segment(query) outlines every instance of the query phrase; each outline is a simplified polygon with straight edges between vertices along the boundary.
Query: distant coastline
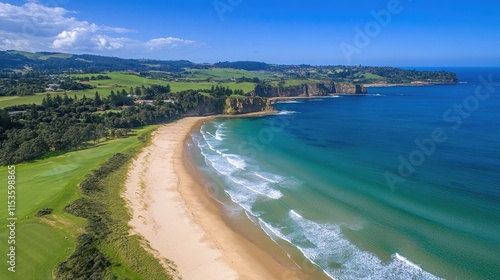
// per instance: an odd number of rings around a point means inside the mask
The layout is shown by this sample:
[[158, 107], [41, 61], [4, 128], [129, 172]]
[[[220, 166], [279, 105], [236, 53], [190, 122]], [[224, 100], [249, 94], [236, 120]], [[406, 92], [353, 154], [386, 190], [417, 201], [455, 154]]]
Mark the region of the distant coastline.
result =
[[421, 82], [401, 83], [393, 83], [395, 84], [389, 83], [378, 83], [364, 84], [362, 85], [366, 88], [377, 87], [396, 87], [400, 86], [404, 87], [415, 86], [424, 86], [443, 85], [451, 85], [456, 84], [461, 82], [448, 82], [442, 81], [444, 82]]

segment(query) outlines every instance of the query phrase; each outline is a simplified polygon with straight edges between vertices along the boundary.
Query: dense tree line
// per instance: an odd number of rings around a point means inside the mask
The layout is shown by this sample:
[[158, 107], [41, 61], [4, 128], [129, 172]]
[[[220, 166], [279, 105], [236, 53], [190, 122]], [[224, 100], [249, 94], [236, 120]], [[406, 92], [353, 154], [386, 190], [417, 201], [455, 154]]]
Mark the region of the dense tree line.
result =
[[93, 98], [84, 97], [79, 99], [76, 96], [72, 98], [65, 94], [53, 97], [49, 95], [43, 100], [42, 105], [28, 105], [14, 106], [0, 111], [0, 165], [14, 164], [39, 158], [44, 154], [51, 151], [61, 151], [77, 149], [85, 145], [91, 145], [110, 138], [125, 137], [132, 128], [169, 121], [185, 115], [203, 115], [223, 112], [223, 99], [204, 96], [195, 91], [187, 91], [175, 94], [164, 94], [173, 102], [165, 102], [160, 100], [151, 105], [132, 106], [117, 112], [115, 111], [98, 113], [99, 109], [116, 109], [121, 106], [133, 104], [133, 99], [124, 91], [123, 91], [102, 99], [97, 92]]
[[259, 78], [256, 77], [252, 78], [248, 78], [244, 76], [241, 77], [236, 79], [237, 84], [238, 83], [242, 83], [246, 82], [255, 83], [257, 84], [261, 82]]
[[409, 70], [387, 67], [371, 67], [369, 70], [371, 74], [379, 75], [386, 78], [388, 83], [406, 83], [414, 81], [433, 81], [454, 82], [458, 82], [458, 79], [455, 73], [443, 71], [425, 71]]
[[270, 68], [270, 65], [266, 63], [262, 62], [248, 61], [241, 61], [231, 62], [225, 61], [227, 62], [219, 62], [214, 64], [215, 67], [222, 68], [226, 68], [241, 69], [250, 71], [254, 71], [267, 70]]
[[245, 94], [243, 90], [239, 89], [233, 90], [228, 87], [227, 87], [216, 85], [217, 86], [212, 86], [211, 89], [207, 90], [199, 90], [202, 92], [206, 92], [210, 94], [212, 96], [216, 98], [224, 98], [229, 97], [234, 94], [235, 95], [243, 95]]
[[0, 96], [20, 96], [31, 95], [38, 92], [44, 92], [45, 88], [48, 83], [46, 77], [37, 71], [31, 71], [24, 74], [20, 72], [14, 72], [4, 73], [0, 74]]
[[21, 96], [32, 95], [36, 93], [41, 93], [46, 91], [46, 87], [52, 90], [62, 89], [60, 90], [83, 90], [92, 88], [91, 85], [78, 82], [75, 78], [66, 77], [59, 75], [50, 74], [45, 71], [29, 71], [25, 73], [17, 72], [4, 72], [0, 74], [0, 96]]
[[270, 94], [272, 91], [272, 85], [266, 82], [261, 82], [257, 84], [256, 83], [255, 89], [254, 91], [256, 96], [264, 97], [270, 95]]
[[89, 77], [83, 77], [78, 79], [82, 82], [86, 82], [98, 80], [108, 80], [112, 78], [106, 75], [99, 75], [95, 76], [93, 75]]
[[[31, 67], [35, 70], [54, 70], [59, 72], [77, 69], [86, 73], [94, 73], [110, 71], [124, 71], [129, 70], [138, 72], [150, 70], [176, 72], [181, 71], [187, 67], [193, 67], [197, 64], [185, 60], [171, 61], [153, 60], [125, 59], [114, 57], [91, 55], [70, 55], [66, 58], [52, 57], [44, 60], [36, 58], [32, 59], [17, 53], [12, 53], [8, 51], [0, 51], [0, 62], [1, 68], [21, 69], [25, 66]], [[56, 53], [42, 52], [36, 54], [49, 55]]]

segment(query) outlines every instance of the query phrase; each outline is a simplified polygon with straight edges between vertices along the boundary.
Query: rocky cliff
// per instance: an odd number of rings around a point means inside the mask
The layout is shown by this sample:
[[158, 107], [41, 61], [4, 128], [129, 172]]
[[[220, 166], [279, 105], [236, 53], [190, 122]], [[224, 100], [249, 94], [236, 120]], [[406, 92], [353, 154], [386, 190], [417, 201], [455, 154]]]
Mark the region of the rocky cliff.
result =
[[227, 98], [225, 102], [224, 114], [234, 115], [237, 114], [253, 113], [254, 112], [269, 111], [273, 109], [269, 100], [265, 98], [255, 97], [250, 98]]
[[349, 84], [339, 83], [335, 83], [335, 85], [336, 93], [345, 94], [366, 94], [367, 92], [366, 88], [362, 85], [356, 84]]
[[341, 83], [326, 82], [324, 83], [305, 83], [300, 85], [287, 87], [269, 87], [265, 88], [258, 93], [257, 94], [261, 96], [270, 97], [304, 97], [323, 96], [327, 96], [333, 94], [364, 94], [367, 92], [364, 86], [360, 85]]

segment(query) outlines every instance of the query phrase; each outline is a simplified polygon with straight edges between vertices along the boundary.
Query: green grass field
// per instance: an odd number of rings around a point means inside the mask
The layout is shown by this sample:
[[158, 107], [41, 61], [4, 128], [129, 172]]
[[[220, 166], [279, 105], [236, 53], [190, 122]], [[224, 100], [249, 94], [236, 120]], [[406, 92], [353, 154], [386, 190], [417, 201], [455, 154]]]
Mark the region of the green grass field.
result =
[[[301, 85], [302, 84], [317, 82], [315, 80], [301, 79], [289, 79], [291, 80], [286, 80], [284, 84], [285, 87]], [[279, 85], [279, 81], [274, 81], [270, 83], [273, 86], [277, 86]]]
[[[143, 85], [147, 86], [155, 84], [162, 85], [170, 84], [173, 93], [191, 89], [196, 90], [208, 89], [218, 84], [214, 82], [169, 82], [160, 80], [143, 78], [132, 74], [124, 73], [112, 73], [107, 73], [103, 74], [112, 78], [108, 80], [101, 80], [91, 81], [88, 83], [98, 88], [79, 91], [67, 91], [68, 96], [72, 97], [76, 95], [79, 99], [84, 96], [93, 98], [97, 90], [101, 97], [108, 97], [111, 91], [120, 91], [124, 89], [129, 93], [130, 87], [142, 86]], [[0, 108], [23, 104], [41, 104], [47, 93], [46, 92], [28, 96], [14, 96], [0, 97]], [[234, 90], [237, 89], [241, 89], [246, 93], [251, 92], [255, 87], [255, 83], [224, 83], [219, 85], [228, 87]], [[82, 74], [73, 76], [77, 77], [90, 77], [93, 75], [87, 74]], [[62, 92], [50, 92], [52, 96], [65, 94]]]
[[[0, 219], [5, 225], [0, 227], [0, 235], [2, 263], [0, 271], [0, 279], [52, 279], [52, 273], [56, 265], [63, 261], [73, 252], [75, 244], [75, 238], [82, 233], [87, 220], [78, 218], [64, 212], [64, 207], [81, 195], [77, 185], [83, 180], [85, 175], [89, 173], [114, 154], [128, 150], [139, 145], [138, 135], [151, 132], [156, 126], [151, 126], [135, 131], [129, 138], [113, 140], [102, 143], [95, 147], [84, 150], [76, 151], [28, 163], [16, 165], [16, 215], [17, 219], [16, 236], [16, 273], [7, 271], [7, 237], [9, 233], [7, 227], [7, 189], [3, 188], [0, 201]], [[36, 212], [45, 207], [55, 209], [50, 215], [40, 218], [35, 216]], [[0, 167], [0, 181], [3, 186], [7, 186], [7, 167]]]
[[272, 73], [260, 71], [259, 72], [255, 71], [249, 71], [240, 69], [220, 68], [213, 69], [191, 69], [192, 74], [187, 77], [202, 79], [213, 78], [226, 79], [246, 77], [247, 78], [254, 78], [256, 77], [260, 79], [270, 79], [274, 78], [274, 74]]
[[385, 81], [387, 79], [383, 77], [378, 75], [369, 73], [366, 73], [362, 75], [364, 79], [368, 79], [375, 80]]
[[7, 53], [15, 54], [19, 54], [24, 56], [30, 59], [35, 59], [46, 60], [50, 58], [61, 58], [63, 59], [70, 58], [74, 55], [70, 54], [65, 54], [61, 53], [46, 55], [35, 53], [20, 51], [10, 51]]

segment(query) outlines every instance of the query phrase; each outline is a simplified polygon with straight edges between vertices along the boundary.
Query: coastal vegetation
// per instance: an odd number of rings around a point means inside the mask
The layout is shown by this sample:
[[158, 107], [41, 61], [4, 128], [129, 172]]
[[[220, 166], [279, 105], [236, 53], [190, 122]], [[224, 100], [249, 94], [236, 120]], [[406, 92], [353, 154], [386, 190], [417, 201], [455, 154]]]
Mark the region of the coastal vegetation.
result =
[[[126, 153], [117, 153], [85, 177], [79, 186], [83, 196], [65, 207], [65, 211], [71, 214], [89, 220], [84, 233], [79, 235], [76, 242], [76, 249], [67, 259], [58, 265], [55, 271], [55, 279], [165, 279], [172, 279], [155, 257], [144, 249], [144, 245], [138, 237], [130, 235], [128, 223], [130, 216], [122, 209], [126, 208], [125, 202], [120, 196], [126, 176], [128, 163], [134, 153], [130, 151]], [[175, 274], [175, 267], [169, 263], [170, 273]], [[148, 142], [149, 137], [141, 137], [143, 144]]]
[[188, 114], [214, 114], [222, 111], [224, 105], [222, 99], [213, 97], [233, 94], [231, 89], [217, 87], [207, 96], [194, 91], [187, 91], [172, 95], [168, 86], [152, 86], [138, 90], [139, 95], [146, 95], [156, 101], [146, 104], [135, 104], [133, 99], [124, 90], [118, 94], [113, 92], [107, 97], [102, 99], [97, 91], [93, 98], [62, 97], [58, 94], [54, 99], [49, 93], [42, 101], [42, 105], [21, 105], [0, 109], [0, 165], [14, 164], [37, 159], [48, 153], [54, 153], [89, 147], [97, 145], [102, 141], [126, 137], [131, 129], [147, 125], [167, 122]]
[[[49, 153], [42, 158], [33, 162], [17, 164], [15, 169], [19, 175], [16, 182], [17, 194], [17, 238], [16, 255], [18, 259], [23, 260], [22, 268], [16, 271], [16, 279], [52, 279], [56, 266], [68, 258], [76, 248], [78, 236], [84, 234], [88, 223], [85, 219], [73, 216], [64, 210], [67, 205], [83, 196], [77, 185], [85, 180], [86, 176], [115, 154], [120, 153], [128, 155], [129, 151], [138, 149], [147, 143], [150, 132], [157, 126], [149, 126], [144, 128], [132, 129], [126, 138], [108, 139], [90, 147], [68, 152]], [[115, 207], [113, 211], [113, 225], [120, 227], [120, 218], [125, 225], [128, 220], [128, 214], [125, 210], [124, 202], [118, 193], [126, 174], [126, 166], [117, 173], [110, 175], [109, 184], [113, 186], [105, 190], [117, 194], [102, 196], [101, 203]], [[130, 252], [140, 260], [146, 260], [146, 252], [139, 251], [134, 247], [130, 247]], [[13, 273], [3, 268], [0, 272], [0, 279], [11, 279]], [[108, 257], [116, 268], [125, 270], [126, 264], [121, 265], [114, 258]], [[7, 236], [9, 228], [1, 228], [0, 236]], [[7, 200], [0, 200], [1, 209], [7, 209]], [[127, 277], [131, 279], [148, 279], [145, 277]], [[7, 167], [0, 167], [4, 175]]]

